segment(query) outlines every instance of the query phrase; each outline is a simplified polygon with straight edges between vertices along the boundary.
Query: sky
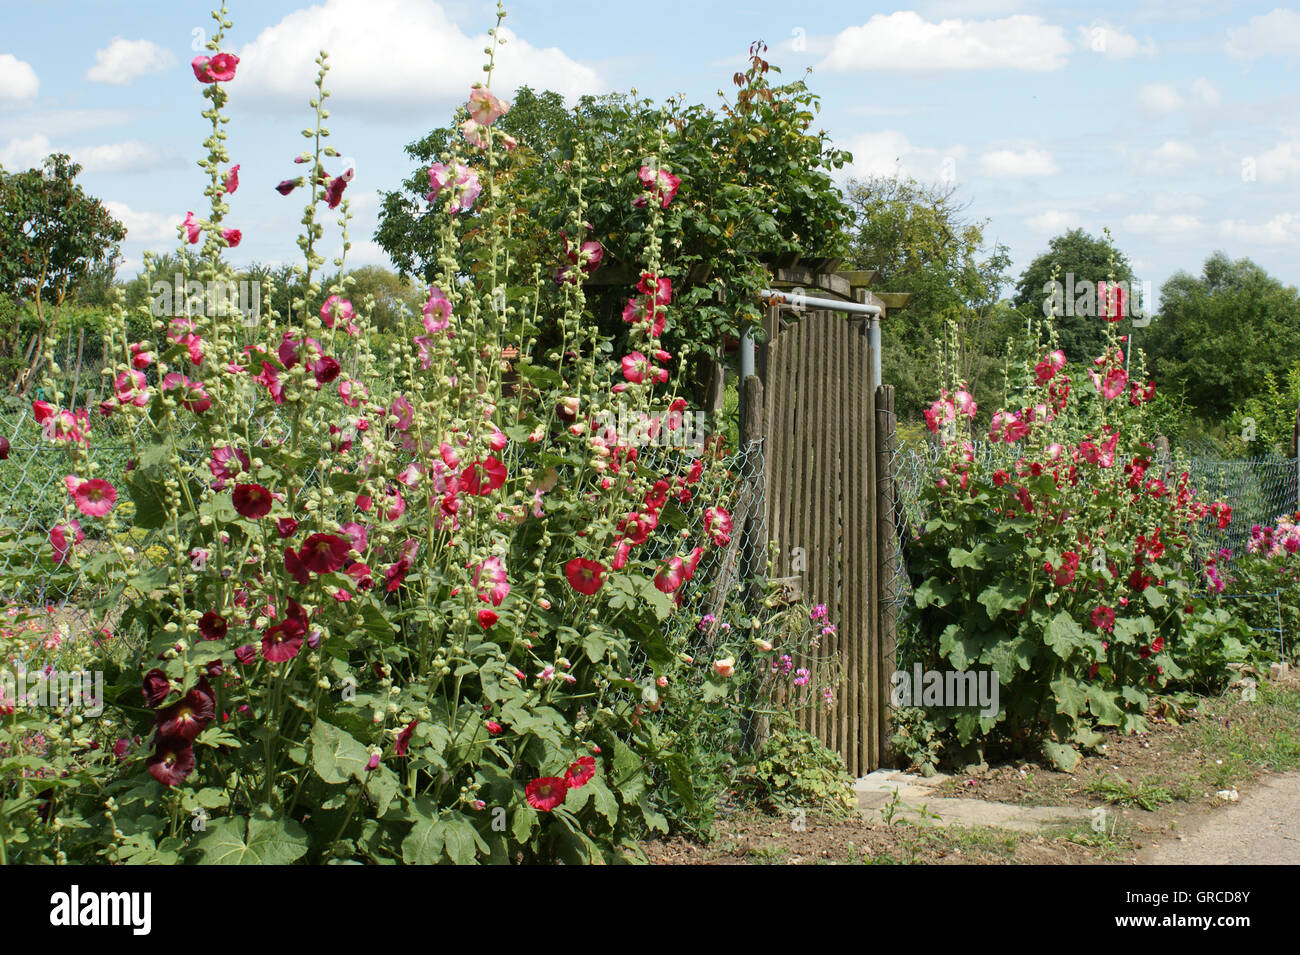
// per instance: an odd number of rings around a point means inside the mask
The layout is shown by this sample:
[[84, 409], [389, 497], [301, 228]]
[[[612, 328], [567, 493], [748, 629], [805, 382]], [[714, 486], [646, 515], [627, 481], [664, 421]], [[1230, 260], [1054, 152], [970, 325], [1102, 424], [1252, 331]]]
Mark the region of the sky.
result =
[[[1009, 246], [1016, 276], [1065, 228], [1110, 229], [1138, 276], [1156, 289], [1178, 269], [1196, 274], [1212, 252], [1251, 258], [1288, 284], [1300, 285], [1300, 8], [1209, 0], [1132, 0], [1126, 3], [924, 2], [908, 7], [856, 2], [569, 2], [511, 2], [493, 90], [507, 99], [518, 85], [554, 89], [567, 96], [636, 89], [641, 95], [715, 104], [755, 38], [769, 43], [768, 59], [790, 80], [811, 68], [810, 85], [823, 99], [819, 123], [855, 160], [839, 176], [900, 175], [955, 184], [971, 218], [988, 220], [987, 237]], [[229, 148], [241, 178], [226, 224], [242, 229], [243, 243], [228, 254], [236, 265], [294, 259], [302, 193], [283, 199], [272, 187], [302, 171], [291, 159], [303, 149], [318, 50], [330, 51], [330, 141], [357, 172], [346, 193], [353, 206], [351, 265], [390, 263], [373, 241], [380, 192], [395, 188], [413, 169], [402, 147], [448, 119], [482, 75], [483, 51], [496, 3], [479, 0], [231, 0], [226, 50], [242, 57], [229, 91]], [[31, 167], [52, 151], [66, 151], [85, 167], [81, 182], [127, 226], [122, 277], [137, 272], [144, 252], [175, 249], [177, 227], [189, 210], [204, 213], [202, 96], [189, 64], [212, 31], [211, 3], [173, 0], [0, 0], [0, 164], [10, 171]], [[341, 251], [338, 230], [327, 227], [326, 258]]]

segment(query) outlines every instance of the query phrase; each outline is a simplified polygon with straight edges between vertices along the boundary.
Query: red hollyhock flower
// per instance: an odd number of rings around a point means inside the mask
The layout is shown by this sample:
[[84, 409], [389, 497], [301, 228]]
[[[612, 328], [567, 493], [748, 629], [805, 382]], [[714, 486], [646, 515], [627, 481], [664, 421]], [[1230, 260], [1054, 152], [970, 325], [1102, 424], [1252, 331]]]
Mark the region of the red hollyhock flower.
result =
[[344, 572], [355, 580], [358, 590], [368, 590], [374, 587], [374, 581], [371, 568], [366, 563], [354, 562]]
[[232, 500], [237, 513], [246, 518], [256, 520], [266, 516], [270, 512], [272, 501], [271, 493], [263, 486], [256, 484], [237, 484], [232, 494]]
[[192, 746], [183, 740], [173, 738], [159, 740], [155, 751], [146, 762], [148, 770], [159, 782], [168, 787], [175, 787], [185, 780], [196, 766]]
[[213, 610], [208, 610], [201, 618], [199, 622], [199, 630], [202, 637], [206, 640], [218, 640], [224, 638], [228, 631], [227, 621]]
[[270, 662], [282, 662], [292, 659], [301, 649], [305, 633], [305, 627], [301, 620], [290, 618], [264, 631], [262, 642], [262, 656]]
[[491, 735], [498, 735], [503, 731], [503, 727], [497, 721], [488, 719], [486, 722], [486, 727]]
[[595, 776], [595, 759], [590, 756], [583, 756], [570, 766], [565, 775], [565, 780], [570, 788], [580, 788]]
[[[470, 495], [486, 496], [503, 485], [507, 476], [507, 468], [494, 455], [469, 465], [463, 471], [461, 477], [463, 487]], [[481, 474], [486, 477], [486, 484], [482, 479]]]
[[169, 680], [162, 670], [155, 668], [147, 673], [144, 678], [142, 692], [147, 704], [152, 708], [156, 708], [169, 694], [171, 687]]
[[297, 529], [299, 525], [298, 521], [291, 517], [285, 517], [276, 520], [276, 528], [278, 533], [281, 538], [286, 538], [292, 535]]
[[397, 736], [394, 750], [394, 754], [399, 757], [407, 756], [409, 744], [415, 729], [420, 721], [416, 720], [407, 725]]
[[239, 663], [245, 666], [251, 666], [256, 660], [256, 648], [251, 644], [247, 644], [235, 649], [234, 654]]
[[594, 595], [604, 585], [603, 575], [606, 571], [605, 567], [598, 562], [583, 558], [574, 558], [567, 563], [565, 567], [566, 576], [571, 586], [578, 592], [588, 596]]
[[525, 790], [526, 799], [530, 806], [541, 811], [550, 812], [563, 803], [567, 795], [568, 785], [564, 779], [557, 777], [542, 777], [533, 780], [526, 785]]
[[655, 576], [653, 582], [655, 587], [663, 593], [670, 594], [678, 590], [686, 580], [686, 570], [685, 563], [681, 557], [675, 556], [668, 560]]
[[1115, 613], [1113, 609], [1107, 606], [1101, 606], [1094, 609], [1090, 616], [1091, 621], [1096, 628], [1108, 632], [1112, 632], [1115, 622]]
[[297, 553], [291, 548], [285, 548], [284, 555], [284, 561], [286, 570], [300, 586], [308, 586], [310, 582], [310, 577], [307, 567], [303, 563]]
[[214, 702], [211, 689], [204, 681], [186, 694], [181, 700], [158, 713], [157, 728], [160, 737], [169, 739], [176, 738], [191, 742], [198, 736], [215, 715]]
[[9, 441], [6, 437], [0, 436], [0, 460], [5, 460], [9, 457], [11, 446]]
[[317, 574], [331, 573], [342, 568], [347, 559], [348, 552], [351, 547], [350, 541], [332, 534], [316, 533], [309, 536], [299, 551], [298, 557], [307, 568]]
[[499, 615], [494, 611], [483, 609], [478, 612], [478, 621], [481, 627], [486, 630], [492, 627], [499, 620]]

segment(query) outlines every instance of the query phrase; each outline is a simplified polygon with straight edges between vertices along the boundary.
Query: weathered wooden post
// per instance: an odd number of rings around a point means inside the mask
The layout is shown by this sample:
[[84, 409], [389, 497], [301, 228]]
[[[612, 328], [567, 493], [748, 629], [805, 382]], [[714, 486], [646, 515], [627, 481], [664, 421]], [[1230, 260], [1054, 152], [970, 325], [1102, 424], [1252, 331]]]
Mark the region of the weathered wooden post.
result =
[[878, 761], [882, 765], [892, 762], [892, 723], [889, 706], [891, 677], [897, 666], [897, 621], [896, 604], [899, 578], [902, 572], [902, 563], [897, 544], [897, 497], [893, 471], [896, 435], [896, 422], [894, 386], [881, 384], [876, 390], [876, 505], [877, 525], [875, 529], [878, 607], [879, 618], [880, 666], [878, 693], [879, 722]]

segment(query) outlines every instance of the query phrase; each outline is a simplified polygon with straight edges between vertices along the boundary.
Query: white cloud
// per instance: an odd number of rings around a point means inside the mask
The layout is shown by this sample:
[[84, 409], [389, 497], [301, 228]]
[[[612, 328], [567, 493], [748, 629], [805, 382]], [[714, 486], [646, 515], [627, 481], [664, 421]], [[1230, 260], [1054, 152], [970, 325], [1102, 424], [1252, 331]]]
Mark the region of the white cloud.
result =
[[968, 156], [965, 146], [955, 145], [944, 150], [912, 145], [904, 133], [894, 130], [885, 130], [879, 132], [862, 134], [850, 141], [847, 148], [855, 158], [845, 172], [848, 177], [881, 176], [900, 179], [909, 177], [924, 181], [951, 180], [957, 177], [960, 163]]
[[1203, 228], [1203, 224], [1198, 217], [1186, 213], [1174, 214], [1143, 213], [1126, 216], [1121, 223], [1121, 228], [1126, 231], [1141, 235], [1146, 235], [1163, 238], [1184, 237], [1191, 233], [1199, 232]]
[[1001, 69], [1041, 72], [1064, 68], [1071, 47], [1062, 27], [1049, 25], [1037, 16], [1017, 15], [995, 20], [948, 19], [930, 23], [912, 10], [873, 16], [866, 24], [845, 29], [834, 38], [832, 50], [820, 66], [841, 72], [877, 70], [908, 72]]
[[354, 241], [348, 251], [346, 263], [349, 268], [371, 265], [380, 265], [391, 269], [393, 265], [390, 256], [375, 242], [370, 240]]
[[20, 171], [39, 166], [44, 158], [53, 151], [48, 137], [39, 133], [35, 133], [30, 136], [16, 138], [0, 149], [0, 165], [11, 171]]
[[127, 85], [143, 75], [168, 69], [175, 65], [176, 60], [172, 53], [159, 45], [144, 39], [131, 41], [120, 37], [114, 37], [106, 48], [98, 50], [95, 54], [96, 64], [87, 71], [85, 77], [88, 81], [118, 86]]
[[1057, 233], [1079, 226], [1080, 218], [1077, 213], [1060, 210], [1048, 210], [1038, 215], [1024, 220], [1026, 225], [1037, 231]]
[[1089, 26], [1080, 26], [1078, 30], [1080, 47], [1110, 58], [1125, 59], [1138, 55], [1153, 56], [1157, 51], [1154, 41], [1149, 38], [1140, 42], [1134, 35], [1104, 20], [1096, 20]]
[[1278, 182], [1296, 176], [1300, 176], [1300, 141], [1283, 142], [1255, 157], [1257, 179], [1266, 182]]
[[1254, 224], [1236, 220], [1225, 220], [1220, 225], [1220, 232], [1224, 237], [1264, 245], [1292, 245], [1300, 241], [1300, 213], [1282, 213], [1264, 223]]
[[185, 218], [181, 213], [165, 214], [132, 210], [126, 203], [115, 201], [105, 201], [104, 205], [107, 211], [127, 228], [129, 241], [155, 242], [166, 240], [177, 240], [177, 228]]
[[39, 80], [33, 68], [26, 62], [18, 59], [11, 54], [3, 53], [0, 57], [0, 100], [11, 99], [28, 99], [36, 96], [39, 90]]
[[1175, 111], [1184, 105], [1184, 101], [1174, 86], [1169, 84], [1154, 83], [1142, 85], [1138, 93], [1138, 103], [1147, 110], [1154, 113], [1166, 113]]
[[1166, 213], [1190, 211], [1204, 208], [1208, 205], [1208, 201], [1202, 197], [1194, 194], [1182, 193], [1163, 193], [1152, 197], [1152, 206], [1156, 212]]
[[1221, 100], [1221, 94], [1217, 86], [1206, 77], [1200, 77], [1191, 84], [1191, 91], [1194, 97], [1204, 104], [1210, 106], [1218, 105]]
[[1253, 16], [1245, 26], [1228, 30], [1225, 51], [1229, 56], [1240, 59], [1248, 59], [1267, 56], [1292, 57], [1300, 56], [1300, 13], [1278, 7], [1267, 14]]
[[1188, 143], [1168, 139], [1158, 147], [1139, 155], [1139, 166], [1147, 172], [1156, 173], [1168, 173], [1178, 170], [1194, 161], [1200, 154], [1197, 149]]
[[1011, 150], [1001, 150], [985, 153], [980, 160], [981, 171], [987, 176], [1014, 177], [1047, 176], [1056, 174], [1059, 170], [1049, 151], [1028, 149], [1018, 152]]
[[[486, 33], [467, 37], [439, 4], [423, 0], [326, 0], [321, 4], [290, 13], [240, 50], [240, 95], [272, 109], [290, 108], [305, 111], [308, 99], [313, 95], [319, 50], [330, 52], [327, 88], [333, 93], [329, 106], [367, 110], [368, 115], [398, 116], [427, 115], [467, 99], [472, 83], [483, 81], [484, 48], [491, 42]], [[499, 33], [506, 43], [497, 50], [493, 86], [503, 94], [531, 80], [570, 98], [604, 89], [597, 73], [554, 46], [540, 50], [504, 28]], [[369, 24], [401, 24], [398, 30], [371, 28]]]
[[68, 153], [88, 173], [144, 172], [174, 164], [179, 160], [173, 152], [136, 140], [113, 144], [73, 147], [55, 145], [45, 134], [35, 133], [30, 136], [15, 138], [0, 150], [0, 164], [11, 170], [25, 169], [39, 166], [44, 158], [54, 152]]
[[132, 118], [130, 113], [124, 110], [100, 109], [26, 109], [19, 112], [9, 111], [0, 113], [0, 135], [16, 137], [41, 133], [48, 136], [61, 137], [71, 133], [126, 124]]

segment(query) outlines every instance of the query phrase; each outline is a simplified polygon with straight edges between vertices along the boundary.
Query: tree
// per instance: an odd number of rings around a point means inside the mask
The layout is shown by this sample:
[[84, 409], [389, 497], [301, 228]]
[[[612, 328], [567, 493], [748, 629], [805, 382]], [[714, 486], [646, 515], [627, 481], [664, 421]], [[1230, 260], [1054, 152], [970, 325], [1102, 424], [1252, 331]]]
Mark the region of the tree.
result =
[[[27, 394], [44, 355], [47, 338], [68, 295], [94, 270], [112, 262], [127, 231], [97, 199], [87, 195], [75, 181], [82, 168], [63, 153], [48, 156], [40, 168], [11, 174], [0, 168], [0, 295], [13, 306], [5, 311], [5, 326], [0, 337], [0, 368], [10, 378], [13, 393]], [[23, 315], [34, 316], [34, 324], [28, 329], [23, 328]]]
[[1232, 260], [1218, 251], [1205, 262], [1201, 277], [1179, 271], [1162, 286], [1161, 312], [1143, 343], [1158, 384], [1183, 391], [1196, 414], [1223, 422], [1250, 398], [1263, 393], [1266, 372], [1284, 381], [1288, 370], [1300, 360], [1300, 294], [1294, 286], [1286, 286], [1248, 259]]
[[874, 290], [910, 292], [914, 295], [903, 314], [886, 320], [882, 332], [882, 376], [896, 388], [896, 408], [909, 417], [919, 417], [922, 406], [932, 400], [941, 380], [940, 344], [947, 339], [946, 326], [950, 320], [958, 325], [958, 352], [948, 358], [955, 363], [956, 377], [975, 389], [1000, 375], [1005, 342], [1019, 324], [1000, 297], [1011, 261], [1006, 248], [997, 242], [988, 250], [984, 233], [987, 221], [969, 222], [962, 217], [967, 206], [958, 201], [956, 186], [885, 177], [850, 181], [847, 191], [854, 218], [848, 260], [854, 267], [875, 270]]
[[[1101, 303], [1097, 289], [1098, 283], [1122, 283], [1131, 290], [1134, 276], [1127, 258], [1112, 242], [1108, 232], [1099, 238], [1077, 228], [1051, 239], [1047, 250], [1032, 261], [1017, 283], [1014, 301], [1024, 320], [1045, 315], [1044, 309], [1057, 305], [1058, 312], [1055, 323], [1061, 346], [1070, 362], [1089, 362], [1105, 348], [1106, 335]], [[1053, 282], [1060, 283], [1061, 294], [1053, 304]], [[1131, 328], [1131, 323], [1125, 318], [1122, 329], [1126, 334]], [[1130, 292], [1129, 304], [1137, 307]]]

